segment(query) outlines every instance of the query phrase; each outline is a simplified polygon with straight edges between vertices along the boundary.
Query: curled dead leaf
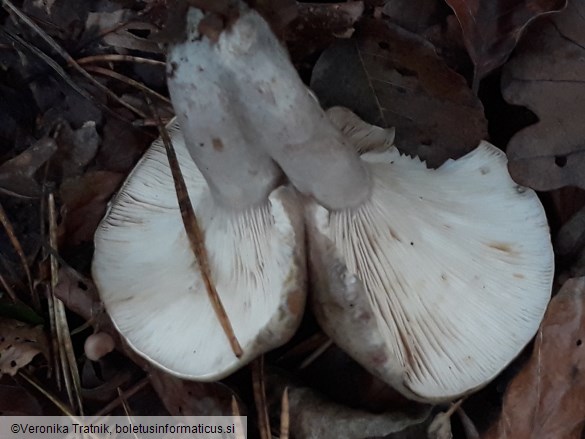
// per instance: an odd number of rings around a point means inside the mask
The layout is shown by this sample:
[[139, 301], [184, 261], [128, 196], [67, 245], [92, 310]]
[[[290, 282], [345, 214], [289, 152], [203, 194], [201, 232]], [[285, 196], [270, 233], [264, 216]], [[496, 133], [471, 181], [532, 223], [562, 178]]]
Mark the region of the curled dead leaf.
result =
[[0, 318], [0, 376], [3, 374], [14, 376], [19, 369], [29, 364], [35, 356], [41, 353], [46, 357], [48, 356], [48, 345], [45, 335], [41, 326], [32, 326], [16, 320]]
[[585, 189], [585, 150], [583, 146], [585, 130], [581, 115], [585, 110], [585, 58], [582, 53], [585, 42], [585, 2], [571, 2], [566, 10], [552, 17], [550, 21], [537, 28], [531, 29], [518, 47], [517, 54], [504, 68], [502, 80], [502, 90], [504, 97], [509, 103], [526, 106], [537, 114], [539, 122], [520, 131], [511, 140], [507, 148], [510, 174], [520, 184], [539, 190], [550, 190], [566, 186], [578, 186]]
[[578, 439], [582, 437], [585, 424], [585, 277], [568, 280], [557, 295], [552, 299], [536, 338], [534, 349], [530, 360], [512, 381], [506, 390], [500, 418], [483, 439], [547, 439], [551, 438]]
[[475, 65], [475, 81], [479, 80], [487, 74], [503, 64], [515, 47], [525, 27], [535, 18], [544, 14], [561, 10], [566, 6], [567, 0], [508, 0], [492, 1], [470, 0], [446, 0], [447, 4], [453, 9], [461, 25], [466, 47]]
[[57, 150], [57, 145], [54, 139], [47, 137], [43, 137], [19, 155], [7, 161], [0, 166], [0, 192], [10, 195], [25, 197], [38, 197], [41, 193], [40, 187], [34, 178], [34, 174], [46, 161], [50, 159]]
[[471, 93], [464, 78], [449, 68], [436, 53], [434, 47], [424, 39], [393, 24], [379, 19], [362, 19], [357, 27], [356, 33], [351, 40], [342, 40], [325, 50], [314, 68], [311, 86], [325, 107], [338, 106], [348, 107], [368, 123], [387, 128], [396, 127], [395, 144], [402, 152], [421, 157], [431, 167], [437, 167], [450, 158], [457, 158], [474, 149], [487, 135], [487, 122], [484, 116], [482, 103]]

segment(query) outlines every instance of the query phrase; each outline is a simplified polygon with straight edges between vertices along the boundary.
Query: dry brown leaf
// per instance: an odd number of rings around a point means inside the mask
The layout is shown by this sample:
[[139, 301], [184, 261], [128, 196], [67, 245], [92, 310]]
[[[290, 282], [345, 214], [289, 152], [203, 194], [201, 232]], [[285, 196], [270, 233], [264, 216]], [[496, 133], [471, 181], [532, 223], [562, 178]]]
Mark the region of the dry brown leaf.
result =
[[585, 189], [585, 127], [581, 116], [585, 110], [585, 2], [573, 1], [565, 11], [552, 17], [548, 23], [538, 28], [531, 29], [518, 47], [517, 56], [505, 66], [502, 81], [502, 91], [506, 100], [512, 104], [526, 106], [536, 113], [541, 121], [518, 132], [511, 140], [508, 147], [509, 171], [517, 183], [539, 190], [549, 190], [567, 186], [578, 186]]
[[0, 377], [3, 374], [14, 376], [19, 369], [29, 364], [35, 356], [41, 353], [47, 357], [48, 351], [48, 344], [42, 326], [32, 326], [16, 320], [0, 318]]
[[475, 81], [479, 80], [487, 74], [504, 63], [516, 45], [525, 27], [538, 16], [553, 11], [558, 11], [565, 7], [567, 0], [503, 0], [493, 1], [471, 0], [446, 0], [447, 4], [453, 9], [461, 25], [466, 46], [475, 66]]
[[61, 170], [63, 176], [69, 177], [73, 177], [81, 174], [85, 168], [96, 155], [101, 140], [96, 128], [96, 123], [93, 121], [86, 121], [80, 128], [73, 130], [68, 123], [61, 124], [58, 135], [56, 140], [59, 148], [54, 157], [54, 161]]
[[[150, 380], [151, 384], [161, 399], [165, 407], [172, 416], [230, 416], [232, 413], [232, 397], [236, 395], [225, 385], [218, 382], [208, 383], [182, 380], [167, 373], [151, 366], [147, 366], [150, 373]], [[240, 410], [244, 405], [239, 403]]]
[[0, 416], [39, 416], [43, 414], [42, 408], [37, 400], [22, 387], [9, 382], [3, 383], [4, 379], [0, 379]]
[[361, 20], [355, 35], [350, 41], [340, 41], [325, 51], [315, 66], [311, 85], [325, 107], [337, 105], [348, 107], [369, 123], [384, 127], [396, 127], [396, 146], [403, 152], [421, 157], [431, 167], [437, 167], [449, 158], [458, 158], [476, 147], [480, 141], [487, 136], [487, 124], [481, 103], [471, 92], [463, 78], [448, 67], [437, 55], [432, 45], [420, 37], [385, 21], [373, 19]]
[[330, 3], [326, 4], [312, 3], [298, 3], [298, 15], [284, 30], [284, 38], [287, 44], [293, 60], [300, 60], [309, 55], [325, 48], [337, 38], [349, 38], [354, 32], [354, 25], [361, 17], [364, 10], [364, 5], [362, 1], [350, 1], [343, 3]]
[[372, 413], [362, 410], [350, 408], [327, 399], [307, 387], [303, 387], [284, 377], [278, 372], [272, 370], [267, 373], [267, 384], [266, 388], [270, 404], [271, 416], [278, 419], [280, 414], [280, 403], [284, 389], [288, 388], [290, 427], [291, 438], [300, 439], [358, 439], [383, 436], [389, 439], [405, 437], [411, 437], [409, 431], [412, 427], [418, 434], [412, 437], [421, 437], [426, 428], [425, 422], [430, 414], [430, 406], [419, 405], [419, 410], [413, 413], [399, 412]]
[[103, 171], [86, 172], [83, 176], [64, 181], [60, 189], [60, 193], [63, 204], [65, 235], [68, 244], [75, 245], [85, 241], [91, 241], [99, 222], [106, 212], [107, 203], [122, 181], [123, 175], [118, 173]]
[[41, 193], [40, 187], [34, 179], [34, 175], [39, 168], [57, 151], [57, 145], [53, 138], [47, 137], [43, 137], [19, 155], [4, 163], [0, 167], [0, 192], [11, 195], [26, 197], [38, 197]]
[[512, 381], [506, 390], [500, 419], [482, 439], [580, 439], [584, 430], [585, 419], [585, 277], [568, 280], [557, 295], [552, 300], [537, 335], [533, 352], [529, 361]]

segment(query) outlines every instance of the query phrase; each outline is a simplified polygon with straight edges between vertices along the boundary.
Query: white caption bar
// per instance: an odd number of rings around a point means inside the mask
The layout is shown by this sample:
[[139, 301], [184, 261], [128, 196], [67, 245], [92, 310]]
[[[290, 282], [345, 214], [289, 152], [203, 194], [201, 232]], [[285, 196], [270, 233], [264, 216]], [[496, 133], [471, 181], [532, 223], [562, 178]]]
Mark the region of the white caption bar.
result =
[[247, 417], [220, 416], [202, 417], [112, 417], [90, 418], [37, 416], [39, 417], [1, 416], [0, 421], [0, 439], [74, 439], [78, 438], [89, 439], [246, 439]]

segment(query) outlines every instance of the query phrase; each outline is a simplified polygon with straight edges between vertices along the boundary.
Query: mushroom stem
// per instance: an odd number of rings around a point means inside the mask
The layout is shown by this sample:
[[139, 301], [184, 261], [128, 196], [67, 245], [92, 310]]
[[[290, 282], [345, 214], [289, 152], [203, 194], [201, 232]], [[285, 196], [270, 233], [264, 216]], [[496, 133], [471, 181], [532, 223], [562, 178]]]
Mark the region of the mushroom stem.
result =
[[[371, 189], [371, 183], [367, 169], [339, 131], [330, 123], [324, 112], [305, 86], [291, 63], [285, 50], [280, 44], [265, 21], [254, 11], [242, 10], [241, 15], [231, 27], [223, 31], [215, 47], [217, 57], [213, 60], [221, 67], [226, 79], [221, 93], [230, 99], [231, 109], [237, 109], [239, 127], [243, 136], [248, 139], [253, 139], [253, 144], [270, 155], [282, 168], [293, 185], [302, 192], [312, 196], [325, 206], [332, 209], [339, 209], [358, 206], [368, 199]], [[180, 92], [179, 98], [185, 99], [186, 89], [177, 87]]]
[[281, 172], [269, 156], [260, 150], [251, 146], [253, 138], [249, 137], [242, 125], [246, 123], [241, 116], [240, 96], [235, 84], [240, 80], [220, 64], [221, 54], [225, 39], [223, 33], [217, 42], [199, 34], [198, 25], [204, 14], [192, 7], [188, 13], [186, 39], [170, 46], [167, 59], [167, 82], [171, 98], [189, 153], [208, 183], [214, 200], [225, 207], [241, 209], [263, 202], [277, 185], [281, 177]]
[[227, 53], [230, 57], [225, 60], [233, 72], [239, 76], [240, 92], [247, 110], [243, 112], [248, 130], [253, 131], [259, 145], [274, 158], [297, 189], [314, 197], [321, 204], [332, 209], [340, 209], [360, 205], [368, 198], [371, 190], [371, 181], [366, 168], [355, 151], [331, 123], [318, 103], [302, 82], [284, 49], [271, 31], [268, 25], [258, 14], [252, 12], [241, 16], [231, 31], [239, 36], [232, 41], [240, 44]]

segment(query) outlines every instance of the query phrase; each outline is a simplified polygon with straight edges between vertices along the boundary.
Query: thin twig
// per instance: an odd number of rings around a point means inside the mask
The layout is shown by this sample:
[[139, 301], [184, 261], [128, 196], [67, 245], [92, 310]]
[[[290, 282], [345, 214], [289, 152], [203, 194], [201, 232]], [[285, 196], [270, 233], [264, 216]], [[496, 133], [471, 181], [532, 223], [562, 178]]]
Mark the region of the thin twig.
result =
[[75, 416], [68, 406], [59, 399], [51, 393], [43, 388], [38, 382], [27, 373], [22, 370], [18, 370], [18, 375], [24, 379], [35, 388], [55, 405], [63, 414], [72, 418], [75, 418]]
[[241, 414], [238, 403], [235, 396], [233, 394], [231, 400], [232, 414], [234, 418], [234, 423], [236, 428], [235, 435], [235, 439], [245, 439], [246, 436], [243, 424], [241, 418]]
[[14, 228], [5, 211], [1, 203], [0, 204], [0, 222], [4, 228], [13, 247], [19, 258], [27, 278], [29, 289], [34, 305], [38, 310], [39, 300], [34, 291], [34, 289], [32, 277], [24, 251], [16, 235]]
[[264, 357], [262, 355], [251, 363], [252, 372], [252, 378], [254, 398], [257, 410], [258, 422], [261, 439], [271, 439], [271, 431], [269, 418], [266, 399], [266, 395], [264, 377]]
[[[45, 389], [31, 376], [27, 373], [22, 370], [18, 370], [18, 375], [25, 380], [34, 387], [42, 394], [48, 399], [66, 416], [70, 418], [72, 422], [78, 425], [92, 425], [90, 424], [84, 424], [83, 420], [75, 416], [69, 408], [64, 403], [51, 393]], [[102, 439], [95, 434], [90, 432], [85, 434], [88, 438], [95, 439]]]
[[87, 66], [86, 69], [88, 71], [100, 74], [118, 80], [136, 88], [144, 92], [148, 93], [171, 106], [173, 105], [170, 100], [164, 96], [151, 89], [147, 87], [143, 84], [137, 81], [119, 73], [112, 70], [97, 66]]
[[289, 439], [290, 423], [290, 414], [288, 392], [288, 387], [285, 387], [282, 397], [281, 404], [280, 432], [280, 436], [279, 439]]
[[[54, 291], [58, 283], [58, 261], [52, 254], [50, 257], [51, 277], [51, 295], [53, 299], [57, 335], [62, 368], [68, 395], [72, 406], [77, 406], [79, 411], [83, 416], [83, 406], [81, 396], [81, 383], [75, 355], [72, 344], [71, 337], [64, 304], [60, 299], [55, 298]], [[49, 239], [50, 245], [53, 249], [57, 249], [57, 218], [55, 202], [53, 194], [49, 192], [48, 201], [49, 225]]]
[[75, 61], [80, 65], [97, 63], [104, 62], [130, 62], [140, 64], [147, 64], [165, 67], [166, 63], [162, 61], [154, 60], [146, 58], [134, 56], [118, 54], [104, 54], [100, 55], [94, 55], [80, 58]]
[[96, 417], [108, 415], [124, 401], [129, 399], [141, 390], [147, 387], [150, 383], [150, 377], [145, 377], [129, 389], [125, 391], [118, 395], [118, 397], [109, 403], [101, 409], [95, 414]]
[[19, 301], [14, 291], [10, 285], [8, 283], [2, 274], [0, 274], [0, 282], [10, 297], [13, 302], [18, 303]]
[[307, 367], [311, 364], [325, 352], [333, 345], [333, 340], [329, 339], [319, 347], [303, 361], [299, 367], [299, 369], [303, 369]]
[[170, 138], [166, 129], [160, 120], [160, 116], [147, 95], [144, 96], [153, 113], [153, 115], [158, 122], [159, 132], [167, 154], [176, 192], [181, 215], [187, 236], [200, 268], [201, 273], [204, 284], [213, 309], [236, 357], [239, 358], [243, 355], [243, 351], [234, 331], [229, 318], [220, 298], [212, 279], [210, 266], [205, 245], [204, 234], [200, 227], [188, 194], [187, 188], [179, 165], [177, 157]]
[[130, 121], [124, 118], [115, 112], [106, 105], [96, 99], [86, 90], [76, 84], [62, 67], [50, 57], [40, 50], [17, 35], [8, 32], [4, 32], [5, 35], [19, 44], [41, 59], [43, 61], [51, 68], [75, 91], [83, 97], [94, 104], [125, 122], [130, 124]]
[[146, 117], [142, 112], [129, 104], [125, 102], [105, 86], [98, 81], [77, 63], [73, 57], [64, 49], [50, 36], [28, 17], [17, 8], [8, 0], [2, 0], [2, 4], [7, 11], [11, 12], [27, 25], [33, 30], [55, 50], [60, 56], [64, 58], [69, 65], [82, 76], [95, 86], [121, 105], [136, 113], [142, 117]]

